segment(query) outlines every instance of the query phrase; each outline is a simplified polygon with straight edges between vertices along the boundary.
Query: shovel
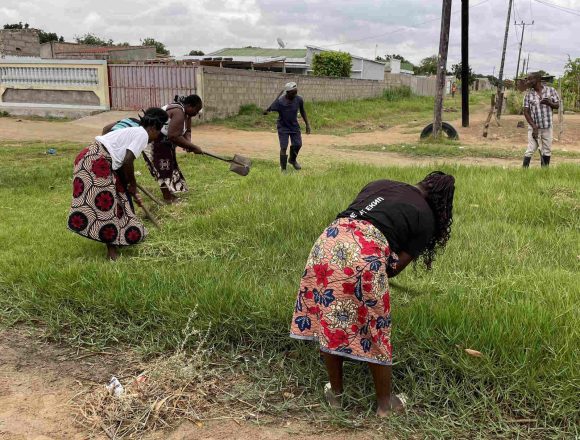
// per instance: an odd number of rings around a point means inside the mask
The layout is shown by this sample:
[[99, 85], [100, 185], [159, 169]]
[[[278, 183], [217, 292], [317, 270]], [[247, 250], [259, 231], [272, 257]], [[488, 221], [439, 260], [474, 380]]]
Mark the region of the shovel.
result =
[[227, 159], [213, 154], [206, 151], [204, 151], [203, 154], [216, 159], [226, 162], [230, 163], [230, 171], [242, 176], [246, 176], [249, 174], [251, 165], [251, 160], [243, 156], [236, 154], [234, 155], [233, 159]]

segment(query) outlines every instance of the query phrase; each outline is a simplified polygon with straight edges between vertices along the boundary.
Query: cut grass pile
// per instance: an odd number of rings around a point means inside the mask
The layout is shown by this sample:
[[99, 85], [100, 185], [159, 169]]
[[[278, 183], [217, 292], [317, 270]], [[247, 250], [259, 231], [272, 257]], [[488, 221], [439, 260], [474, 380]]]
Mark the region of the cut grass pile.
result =
[[[18, 322], [41, 323], [52, 337], [68, 343], [97, 348], [123, 343], [153, 355], [177, 349], [190, 312], [197, 307], [196, 329], [209, 330], [207, 343], [244, 374], [250, 385], [244, 389], [243, 400], [257, 399], [262, 409], [283, 385], [293, 387], [299, 406], [280, 400], [276, 407], [281, 414], [318, 403], [325, 375], [313, 347], [288, 338], [289, 321], [305, 260], [315, 239], [368, 181], [382, 177], [416, 183], [430, 170], [424, 167], [382, 168], [357, 165], [334, 165], [281, 175], [273, 163], [257, 162], [248, 178], [240, 178], [215, 161], [183, 155], [180, 160], [192, 190], [183, 204], [154, 210], [162, 222], [162, 230], [151, 229], [145, 244], [122, 250], [122, 256], [115, 264], [104, 260], [104, 245], [81, 238], [65, 229], [71, 190], [72, 161], [82, 146], [59, 144], [57, 156], [43, 154], [51, 144], [0, 145], [0, 319], [4, 326]], [[432, 272], [410, 268], [392, 282], [392, 294], [395, 391], [409, 394], [413, 406], [407, 415], [387, 422], [405, 436], [413, 433], [431, 437], [571, 438], [578, 432], [580, 286], [579, 193], [580, 170], [575, 165], [559, 165], [547, 171], [445, 166], [457, 179], [453, 232], [447, 250], [437, 258]], [[368, 426], [363, 418], [373, 401], [371, 379], [364, 366], [348, 363], [346, 406], [353, 412], [336, 415], [332, 420], [344, 426]], [[151, 190], [156, 187], [139, 160], [140, 181]], [[483, 358], [468, 357], [465, 347], [483, 352]], [[311, 417], [321, 420], [328, 414], [318, 409], [320, 415]]]
[[[378, 130], [409, 122], [423, 126], [430, 122], [432, 118], [434, 98], [414, 95], [410, 93], [410, 89], [402, 87], [397, 89], [385, 90], [382, 96], [377, 98], [336, 102], [311, 102], [306, 100], [305, 107], [313, 132], [321, 134], [329, 134], [344, 135], [355, 132], [364, 132]], [[271, 113], [266, 116], [262, 115], [263, 110], [252, 104], [241, 107], [238, 115], [212, 123], [236, 129], [251, 130], [276, 130], [277, 113]], [[482, 92], [473, 94], [470, 98], [470, 105], [474, 108], [487, 101], [487, 94]], [[460, 109], [460, 101], [449, 98], [444, 105]], [[458, 117], [459, 113], [451, 113], [454, 117]], [[443, 118], [448, 119], [447, 112]]]

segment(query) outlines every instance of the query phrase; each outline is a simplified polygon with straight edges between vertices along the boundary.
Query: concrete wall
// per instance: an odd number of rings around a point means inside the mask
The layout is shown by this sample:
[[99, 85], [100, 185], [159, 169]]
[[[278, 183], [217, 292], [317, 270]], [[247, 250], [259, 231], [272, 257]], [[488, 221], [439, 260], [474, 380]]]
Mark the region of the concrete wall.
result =
[[391, 77], [381, 81], [320, 77], [229, 69], [225, 69], [210, 67], [199, 67], [200, 75], [198, 93], [204, 98], [205, 119], [221, 118], [237, 114], [242, 105], [254, 104], [261, 108], [266, 108], [271, 104], [287, 82], [293, 81], [298, 84], [299, 94], [309, 101], [342, 101], [369, 98], [380, 96], [385, 89], [400, 86], [400, 79]]
[[[32, 114], [51, 115], [50, 111], [57, 113], [67, 109], [75, 112], [82, 111], [110, 110], [107, 69], [106, 61], [82, 61], [40, 60], [31, 60], [0, 60], [0, 110], [15, 114]], [[30, 109], [39, 109], [37, 112]]]
[[139, 61], [155, 59], [157, 54], [154, 46], [147, 46], [105, 47], [71, 43], [50, 42], [40, 45], [40, 56], [44, 59], [81, 59], [119, 61]]
[[0, 30], [0, 55], [26, 56], [31, 57], [36, 57], [40, 56], [40, 46], [38, 34], [38, 30], [34, 29], [22, 29], [20, 30]]

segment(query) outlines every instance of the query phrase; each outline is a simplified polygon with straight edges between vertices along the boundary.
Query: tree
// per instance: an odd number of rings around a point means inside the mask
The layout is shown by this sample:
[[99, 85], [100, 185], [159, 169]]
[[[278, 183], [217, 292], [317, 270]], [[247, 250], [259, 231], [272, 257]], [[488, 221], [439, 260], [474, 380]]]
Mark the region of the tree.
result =
[[561, 78], [562, 94], [562, 99], [564, 103], [564, 109], [569, 109], [580, 110], [580, 57], [573, 60], [569, 57], [568, 62], [565, 66], [564, 76]]
[[147, 46], [155, 46], [157, 55], [158, 54], [167, 55], [170, 55], [170, 51], [167, 49], [163, 43], [159, 42], [152, 38], [145, 38], [141, 40], [142, 45]]
[[9, 30], [15, 30], [28, 29], [30, 24], [26, 23], [23, 26], [22, 22], [18, 22], [20, 23], [10, 24], [5, 24], [3, 27], [4, 29]]
[[420, 64], [415, 71], [416, 74], [429, 75], [433, 75], [437, 73], [437, 69], [438, 59], [437, 55], [433, 55], [423, 59]]
[[[458, 63], [453, 65], [451, 70], [453, 75], [459, 80], [461, 80], [462, 74], [462, 63]], [[469, 65], [468, 70], [468, 85], [470, 86], [475, 82], [476, 76], [473, 72], [471, 67]]]
[[349, 77], [352, 69], [352, 58], [350, 54], [343, 52], [326, 51], [328, 52], [322, 52], [314, 55], [312, 64], [314, 76]]
[[39, 40], [40, 44], [46, 43], [54, 41], [59, 42], [64, 42], [64, 39], [61, 35], [60, 37], [55, 33], [49, 33], [42, 30], [39, 30]]
[[199, 50], [192, 50], [187, 54], [190, 56], [202, 56], [206, 54], [203, 51]]
[[102, 46], [113, 46], [113, 39], [104, 40], [97, 36], [91, 33], [87, 33], [80, 37], [75, 35], [75, 41], [79, 44], [93, 45]]

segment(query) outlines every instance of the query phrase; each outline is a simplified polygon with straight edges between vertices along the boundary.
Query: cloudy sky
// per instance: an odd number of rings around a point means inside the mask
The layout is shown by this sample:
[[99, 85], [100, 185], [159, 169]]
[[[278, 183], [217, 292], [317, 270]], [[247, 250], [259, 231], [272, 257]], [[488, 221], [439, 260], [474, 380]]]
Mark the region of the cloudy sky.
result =
[[[246, 46], [277, 47], [276, 38], [281, 37], [289, 48], [301, 48], [309, 44], [341, 50], [368, 57], [398, 52], [414, 63], [437, 52], [440, 27], [441, 0], [316, 0], [294, 1], [270, 0], [168, 0], [158, 1], [132, 0], [115, 1], [53, 0], [2, 0], [0, 4], [0, 23], [27, 22], [33, 27], [63, 35], [67, 41], [89, 32], [106, 39], [137, 44], [141, 38], [152, 37], [166, 44], [173, 55], [183, 55], [193, 49], [200, 49], [207, 53], [225, 47], [241, 47]], [[542, 69], [560, 75], [569, 53], [573, 58], [580, 57], [580, 0], [514, 0], [515, 7], [511, 21], [535, 22], [534, 26], [526, 27], [522, 56], [530, 55], [530, 70]], [[470, 0], [470, 62], [475, 72], [486, 74], [499, 71], [508, 0]], [[454, 0], [451, 27], [449, 66], [460, 60], [460, 0]], [[521, 27], [510, 27], [504, 76], [511, 78], [515, 73]]]

